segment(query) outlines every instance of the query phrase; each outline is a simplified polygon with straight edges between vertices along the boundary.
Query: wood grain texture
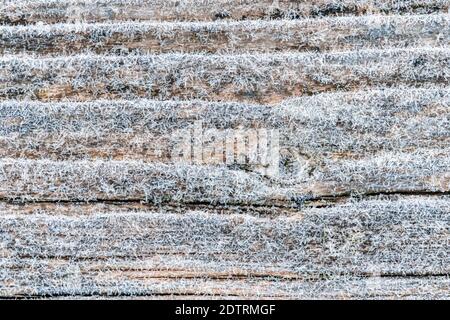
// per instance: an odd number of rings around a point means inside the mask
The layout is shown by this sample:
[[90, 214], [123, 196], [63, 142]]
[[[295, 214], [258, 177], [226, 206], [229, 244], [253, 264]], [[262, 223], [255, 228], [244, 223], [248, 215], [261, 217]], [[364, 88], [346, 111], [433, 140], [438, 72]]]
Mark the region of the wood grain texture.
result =
[[153, 100], [73, 102], [48, 103], [24, 101], [10, 101], [0, 102], [0, 155], [4, 157], [62, 160], [103, 159], [128, 160], [141, 160], [166, 163], [171, 163], [171, 149], [179, 140], [178, 130], [193, 130], [196, 121], [202, 121], [202, 133], [210, 129], [227, 130], [240, 128], [254, 130], [263, 128], [280, 130], [280, 149], [287, 161], [297, 156], [317, 162], [327, 158], [354, 158], [386, 151], [413, 151], [422, 148], [441, 148], [449, 145], [449, 113], [450, 97], [448, 87], [431, 87], [419, 89], [407, 87], [394, 89], [363, 90], [344, 93], [327, 93], [289, 100], [273, 106], [251, 104], [198, 101], [157, 101]]
[[66, 201], [113, 200], [134, 200], [160, 203], [177, 201], [188, 203], [194, 202], [231, 203], [267, 203], [273, 201], [294, 202], [298, 199], [305, 199], [328, 196], [347, 196], [353, 193], [360, 194], [387, 193], [438, 193], [450, 191], [449, 171], [450, 165], [448, 149], [424, 149], [412, 153], [392, 152], [354, 160], [340, 159], [324, 159], [321, 164], [311, 168], [291, 175], [270, 178], [251, 171], [235, 170], [222, 166], [210, 166], [206, 165], [146, 163], [142, 161], [64, 161], [3, 159], [0, 163], [1, 198], [9, 199], [57, 201], [58, 199]]
[[45, 0], [20, 0], [12, 2], [7, 1], [2, 6], [0, 12], [0, 20], [3, 24], [22, 25], [39, 23], [78, 22], [134, 21], [213, 21], [225, 19], [230, 20], [275, 19], [299, 19], [307, 17], [321, 17], [347, 15], [351, 16], [369, 14], [428, 14], [447, 11], [449, 6], [447, 1], [443, 0], [371, 0], [367, 1], [345, 0], [318, 0], [296, 1], [282, 0], [278, 1], [268, 0], [253, 1], [249, 0], [156, 0], [97, 0], [93, 1], [79, 0], [60, 1], [56, 0], [49, 1]]
[[[224, 214], [192, 209], [181, 214], [165, 209], [114, 212], [112, 207], [108, 212], [102, 213], [93, 208], [93, 214], [85, 215], [86, 209], [76, 204], [69, 205], [70, 215], [52, 205], [34, 209], [34, 213], [26, 215], [17, 214], [16, 204], [1, 208], [1, 226], [3, 243], [2, 258], [3, 282], [19, 268], [19, 277], [7, 285], [19, 295], [113, 294], [116, 289], [124, 294], [151, 295], [173, 294], [254, 296], [249, 290], [257, 290], [260, 297], [300, 297], [303, 289], [317, 298], [336, 297], [358, 297], [358, 286], [367, 286], [367, 297], [381, 295], [382, 290], [387, 297], [421, 295], [424, 289], [409, 287], [415, 281], [414, 276], [425, 276], [416, 280], [425, 286], [440, 285], [445, 292], [450, 256], [440, 245], [449, 237], [448, 214], [450, 209], [448, 197], [434, 198], [416, 197], [391, 200], [370, 200], [339, 205], [332, 208], [311, 209], [270, 217], [247, 216], [242, 214]], [[412, 274], [413, 278], [392, 278]], [[40, 283], [32, 280], [39, 273]], [[339, 286], [346, 286], [345, 290], [339, 292]], [[432, 294], [439, 295], [439, 289]], [[377, 287], [376, 276], [380, 279]]]
[[450, 299], [450, 65], [448, 0], [382, 0], [256, 1], [238, 0], [21, 0], [0, 2], [0, 298], [67, 299]]
[[410, 85], [415, 86], [426, 83], [443, 84], [448, 82], [449, 49], [427, 47], [426, 48], [378, 50], [371, 50], [341, 53], [317, 54], [255, 54], [233, 55], [177, 54], [114, 56], [83, 55], [53, 58], [40, 58], [13, 56], [7, 56], [0, 59], [2, 85], [0, 91], [0, 99], [27, 99], [49, 101], [58, 101], [67, 99], [86, 101], [103, 98], [113, 99], [154, 98], [159, 100], [168, 99], [189, 99], [200, 98], [219, 101], [230, 100], [253, 102], [275, 103], [289, 97], [315, 94], [327, 91], [350, 90], [372, 86]]
[[116, 24], [107, 23], [93, 24], [66, 24], [26, 26], [0, 26], [0, 52], [5, 54], [24, 53], [56, 55], [61, 54], [71, 54], [83, 52], [106, 53], [118, 53], [143, 52], [164, 53], [178, 51], [187, 52], [208, 52], [212, 53], [223, 52], [278, 52], [283, 51], [318, 52], [334, 50], [347, 50], [392, 47], [412, 47], [428, 45], [437, 46], [449, 42], [449, 25], [450, 19], [446, 13], [437, 15], [375, 16], [347, 17], [283, 21], [267, 21], [217, 22], [149, 23], [127, 22]]

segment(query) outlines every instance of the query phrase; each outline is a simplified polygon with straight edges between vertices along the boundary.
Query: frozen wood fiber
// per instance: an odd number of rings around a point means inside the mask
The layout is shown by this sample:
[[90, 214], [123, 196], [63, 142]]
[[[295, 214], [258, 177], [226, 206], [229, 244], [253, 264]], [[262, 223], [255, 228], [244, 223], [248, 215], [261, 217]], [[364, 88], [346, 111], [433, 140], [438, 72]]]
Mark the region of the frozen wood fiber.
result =
[[[312, 209], [270, 217], [247, 216], [240, 214], [216, 214], [205, 209], [187, 210], [181, 215], [170, 210], [116, 212], [120, 207], [106, 213], [93, 208], [93, 214], [85, 215], [79, 206], [72, 205], [72, 214], [64, 213], [54, 206], [36, 208], [28, 215], [17, 214], [16, 204], [0, 208], [2, 237], [6, 245], [2, 252], [2, 279], [14, 278], [3, 291], [15, 290], [16, 294], [51, 295], [114, 294], [115, 290], [123, 294], [154, 295], [173, 293], [200, 295], [229, 295], [246, 296], [253, 295], [249, 289], [258, 289], [258, 295], [265, 297], [303, 297], [302, 290], [314, 290], [305, 296], [353, 298], [363, 294], [376, 297], [415, 296], [427, 295], [426, 288], [436, 286], [430, 296], [444, 294], [448, 279], [449, 255], [440, 245], [449, 237], [449, 201], [447, 197], [416, 197], [412, 198], [382, 199], [349, 203], [330, 208]], [[223, 286], [213, 281], [227, 278], [231, 286]], [[401, 275], [416, 275], [422, 278], [409, 277], [402, 280]], [[366, 288], [367, 293], [358, 290], [359, 285]]]
[[0, 163], [1, 198], [12, 200], [57, 201], [134, 200], [154, 203], [169, 202], [191, 203], [202, 202], [229, 204], [268, 204], [278, 201], [292, 203], [305, 199], [327, 196], [345, 196], [354, 193], [368, 195], [375, 193], [448, 193], [450, 189], [450, 169], [449, 148], [443, 149], [420, 149], [411, 153], [394, 151], [357, 159], [324, 159], [320, 164], [307, 163], [311, 168], [297, 172], [286, 172], [275, 178], [264, 177], [255, 172], [231, 169], [224, 166], [214, 166], [187, 164], [172, 164], [146, 163], [142, 161], [64, 161], [3, 159]]
[[378, 16], [345, 17], [319, 19], [263, 21], [259, 20], [212, 22], [141, 23], [137, 22], [83, 24], [66, 24], [23, 26], [0, 26], [0, 52], [5, 54], [23, 53], [57, 55], [62, 53], [71, 54], [83, 52], [106, 53], [150, 52], [157, 53], [182, 52], [208, 52], [212, 53], [225, 52], [277, 52], [284, 51], [311, 52], [337, 50], [346, 50], [389, 47], [412, 47], [428, 45], [438, 46], [449, 42], [450, 19], [447, 14], [430, 15]]
[[274, 0], [4, 0], [0, 2], [0, 298], [77, 299], [450, 299], [450, 174], [449, 27], [448, 0], [308, 0], [302, 1]]
[[4, 0], [0, 12], [0, 22], [4, 24], [20, 25], [25, 24], [71, 22], [85, 22], [140, 21], [206, 21], [229, 20], [276, 19], [302, 19], [308, 17], [322, 17], [347, 15], [352, 16], [370, 14], [427, 14], [443, 12], [447, 12], [449, 6], [446, 0], [369, 0], [365, 1], [349, 0], [318, 0], [296, 1], [282, 0], [278, 1], [268, 0], [253, 1], [249, 0], [157, 0], [97, 0], [93, 1], [81, 0], [60, 1], [56, 0], [41, 0], [37, 1], [26, 0], [12, 1]]
[[0, 91], [0, 99], [27, 99], [49, 101], [58, 101], [66, 99], [85, 101], [103, 98], [112, 99], [152, 98], [159, 99], [185, 99], [200, 98], [212, 100], [233, 100], [249, 102], [274, 103], [296, 95], [310, 95], [326, 91], [349, 90], [371, 86], [385, 86], [402, 85], [421, 86], [428, 83], [441, 84], [447, 83], [449, 78], [449, 50], [445, 48], [424, 47], [426, 48], [353, 51], [341, 53], [315, 54], [248, 54], [236, 55], [176, 54], [118, 56], [100, 55], [83, 55], [53, 58], [44, 58], [13, 56], [0, 57], [0, 76], [3, 82]]
[[88, 102], [64, 102], [52, 103], [29, 101], [0, 101], [0, 155], [4, 157], [63, 160], [100, 159], [131, 160], [148, 160], [171, 163], [171, 149], [178, 139], [177, 130], [191, 130], [195, 121], [201, 121], [204, 131], [210, 129], [227, 130], [239, 128], [246, 129], [277, 129], [280, 133], [280, 147], [286, 157], [301, 153], [304, 157], [320, 159], [331, 157], [352, 158], [385, 151], [397, 151], [407, 149], [411, 152], [419, 148], [438, 148], [450, 145], [449, 134], [450, 92], [447, 87], [431, 87], [424, 88], [412, 88], [408, 87], [392, 89], [363, 90], [347, 92], [317, 94], [310, 97], [294, 98], [273, 106], [230, 102], [138, 100], [130, 101], [104, 100]]

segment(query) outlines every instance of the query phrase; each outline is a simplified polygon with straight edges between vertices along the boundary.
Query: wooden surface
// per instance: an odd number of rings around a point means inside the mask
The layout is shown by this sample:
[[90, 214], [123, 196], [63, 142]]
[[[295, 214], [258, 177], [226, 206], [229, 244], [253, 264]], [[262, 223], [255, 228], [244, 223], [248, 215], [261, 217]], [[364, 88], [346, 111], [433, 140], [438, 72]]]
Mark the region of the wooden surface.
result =
[[[22, 0], [0, 4], [0, 251], [0, 298], [157, 299], [197, 298], [356, 299], [450, 299], [450, 150], [449, 27], [448, 2], [439, 0], [415, 1], [251, 1], [217, 0], [207, 6], [201, 1], [96, 0], [38, 1]], [[232, 131], [248, 138], [234, 140], [231, 151], [236, 156], [252, 147], [251, 132], [278, 132], [277, 174], [268, 174], [268, 164], [254, 163], [249, 157], [238, 163], [220, 162], [213, 152], [202, 153], [199, 161], [175, 162], [173, 151], [184, 134], [206, 136], [211, 129], [219, 140]], [[213, 139], [208, 146], [214, 150], [222, 143]], [[192, 127], [201, 122], [200, 132]]]
[[142, 52], [168, 53], [176, 51], [189, 52], [227, 53], [234, 52], [277, 52], [282, 51], [305, 52], [322, 52], [331, 50], [338, 51], [390, 47], [404, 48], [431, 45], [439, 45], [442, 40], [449, 37], [449, 23], [447, 14], [432, 14], [434, 15], [374, 16], [347, 16], [318, 19], [284, 20], [274, 20], [262, 21], [258, 20], [201, 22], [132, 22], [84, 24], [72, 24], [68, 23], [48, 25], [20, 26], [0, 26], [0, 52], [12, 54], [17, 53], [36, 53], [50, 55], [73, 54], [85, 52], [104, 53], [119, 53]]

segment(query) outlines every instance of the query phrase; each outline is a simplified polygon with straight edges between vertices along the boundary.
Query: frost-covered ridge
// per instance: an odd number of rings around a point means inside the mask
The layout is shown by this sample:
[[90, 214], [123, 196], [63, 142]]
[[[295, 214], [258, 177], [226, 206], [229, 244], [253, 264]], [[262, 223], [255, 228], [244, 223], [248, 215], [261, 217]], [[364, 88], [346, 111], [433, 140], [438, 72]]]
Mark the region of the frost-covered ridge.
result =
[[450, 35], [449, 16], [445, 14], [430, 15], [380, 16], [338, 17], [320, 19], [280, 20], [263, 21], [259, 20], [200, 22], [155, 22], [85, 23], [24, 26], [0, 26], [0, 53], [19, 53], [24, 52], [57, 55], [62, 53], [67, 54], [82, 52], [108, 53], [149, 52], [268, 52], [277, 52], [284, 51], [299, 52], [310, 51], [315, 52], [390, 47], [411, 47], [427, 45], [441, 46], [447, 42]]
[[443, 0], [19, 0], [0, 0], [0, 298], [123, 298], [382, 299], [450, 299], [450, 34], [449, 1]]
[[30, 24], [44, 22], [51, 23], [84, 21], [88, 22], [121, 21], [133, 20], [138, 21], [201, 21], [271, 19], [301, 19], [309, 17], [318, 18], [330, 16], [354, 16], [371, 14], [398, 15], [447, 13], [449, 6], [448, 1], [444, 0], [312, 0], [301, 1], [281, 0], [276, 1], [270, 0], [165, 0], [63, 0], [22, 0], [16, 1], [4, 0], [0, 12], [0, 22], [7, 24]]
[[0, 99], [27, 99], [49, 101], [72, 100], [85, 101], [103, 98], [110, 99], [125, 99], [148, 98], [161, 100], [174, 99], [201, 99], [213, 101], [239, 101], [275, 104], [286, 98], [301, 95], [308, 95], [330, 91], [351, 90], [381, 86], [409, 85], [420, 87], [429, 84], [445, 84], [449, 79], [449, 65], [450, 50], [445, 47], [426, 47], [421, 48], [381, 50], [377, 49], [320, 54], [316, 53], [232, 54], [211, 55], [207, 54], [156, 54], [118, 56], [85, 54], [81, 55], [50, 58], [8, 55], [0, 59], [3, 84], [0, 90]]

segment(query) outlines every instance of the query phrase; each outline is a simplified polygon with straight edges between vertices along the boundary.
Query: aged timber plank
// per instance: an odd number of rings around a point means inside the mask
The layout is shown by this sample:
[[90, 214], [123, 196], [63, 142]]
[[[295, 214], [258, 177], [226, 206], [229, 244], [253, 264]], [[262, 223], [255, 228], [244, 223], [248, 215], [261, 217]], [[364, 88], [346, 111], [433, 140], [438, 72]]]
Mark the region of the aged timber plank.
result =
[[427, 83], [438, 84], [447, 83], [449, 78], [448, 67], [450, 50], [443, 48], [432, 48], [427, 47], [410, 49], [371, 50], [326, 54], [278, 54], [204, 55], [172, 54], [129, 56], [85, 55], [42, 59], [19, 56], [7, 56], [0, 58], [0, 99], [12, 98], [54, 101], [68, 99], [84, 101], [105, 98], [113, 99], [126, 98], [188, 99], [197, 98], [207, 98], [211, 100], [237, 100], [251, 102], [275, 103], [287, 97], [339, 90], [352, 90], [369, 86], [381, 86], [404, 85], [421, 86]]
[[100, 0], [93, 1], [81, 0], [32, 0], [21, 0], [17, 1], [3, 1], [0, 7], [0, 24], [22, 24], [72, 22], [107, 22], [134, 20], [139, 21], [172, 21], [176, 20], [189, 21], [211, 21], [224, 19], [231, 20], [264, 19], [299, 19], [307, 17], [316, 17], [350, 15], [379, 14], [425, 14], [441, 12], [445, 13], [448, 9], [448, 2], [444, 0], [394, 0], [371, 0], [367, 1], [347, 0], [332, 1], [328, 0], [317, 0], [297, 1], [281, 0], [277, 1], [269, 0], [260, 0], [256, 2], [249, 0], [215, 0], [211, 1], [197, 0]]
[[135, 22], [88, 24], [66, 24], [23, 26], [0, 26], [0, 53], [4, 54], [25, 53], [59, 55], [85, 52], [108, 53], [151, 52], [155, 53], [172, 52], [264, 52], [297, 51], [337, 51], [388, 47], [393, 48], [398, 47], [437, 46], [448, 44], [450, 25], [450, 19], [446, 13], [435, 15], [370, 16], [280, 21], [254, 21], [167, 23], [141, 23]]
[[[328, 208], [308, 209], [292, 214], [273, 217], [257, 217], [244, 214], [215, 214], [210, 212], [191, 210], [179, 213], [144, 210], [129, 212], [112, 211], [85, 215], [83, 207], [73, 205], [74, 214], [66, 215], [56, 207], [43, 209], [33, 214], [20, 214], [23, 206], [0, 213], [2, 285], [2, 295], [105, 295], [212, 294], [254, 296], [255, 286], [270, 286], [260, 296], [291, 297], [334, 296], [343, 298], [381, 296], [386, 298], [444, 294], [449, 273], [448, 241], [450, 236], [449, 223], [450, 203], [448, 197], [405, 197], [394, 200], [379, 199], [349, 203]], [[428, 280], [438, 286], [429, 287]], [[226, 283], [237, 285], [230, 286], [221, 286]], [[423, 282], [424, 287], [415, 287]]]
[[277, 202], [295, 203], [300, 201], [332, 196], [347, 196], [353, 193], [367, 195], [382, 193], [448, 193], [450, 189], [450, 160], [448, 147], [436, 149], [420, 149], [409, 152], [403, 151], [381, 152], [377, 154], [353, 159], [325, 158], [317, 162], [312, 159], [304, 159], [298, 170], [266, 175], [243, 168], [229, 168], [222, 164], [213, 165], [182, 163], [169, 164], [138, 161], [109, 161], [97, 160], [63, 161], [16, 159], [1, 159], [0, 164], [0, 197], [7, 199], [49, 201], [130, 200], [156, 203], [165, 202], [173, 202], [194, 203], [198, 202], [230, 204], [255, 204]]
[[201, 129], [195, 136], [206, 134], [207, 130], [216, 130], [218, 136], [226, 130], [278, 130], [280, 153], [287, 162], [298, 156], [316, 161], [329, 157], [352, 158], [388, 151], [412, 150], [430, 147], [447, 147], [450, 143], [450, 125], [449, 118], [450, 92], [448, 87], [430, 87], [421, 89], [409, 88], [383, 89], [321, 94], [288, 100], [274, 106], [255, 105], [240, 103], [223, 103], [200, 101], [157, 101], [153, 100], [70, 102], [46, 103], [31, 101], [0, 101], [0, 156], [12, 158], [24, 157], [33, 159], [72, 160], [91, 159], [142, 160], [169, 163], [173, 162], [172, 153], [180, 139], [179, 130], [187, 130], [192, 136], [196, 123], [201, 122]]

